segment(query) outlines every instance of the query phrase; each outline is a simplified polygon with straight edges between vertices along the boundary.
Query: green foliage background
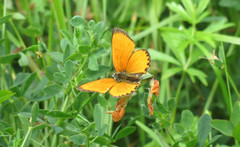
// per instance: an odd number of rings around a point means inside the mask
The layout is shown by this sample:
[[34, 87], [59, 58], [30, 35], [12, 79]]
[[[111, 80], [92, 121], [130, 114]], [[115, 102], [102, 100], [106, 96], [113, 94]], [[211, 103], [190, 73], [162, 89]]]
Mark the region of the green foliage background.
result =
[[[240, 104], [239, 100], [240, 74], [240, 53], [239, 49], [240, 41], [240, 4], [239, 0], [133, 0], [35, 0], [0, 0], [0, 26], [1, 30], [0, 53], [0, 146], [19, 146], [23, 147], [27, 146], [42, 147], [40, 146], [64, 147], [85, 145], [86, 146], [240, 146]], [[150, 69], [137, 92], [128, 103], [125, 115], [120, 122], [112, 123], [112, 117], [105, 111], [114, 110], [117, 100], [108, 94], [81, 92], [75, 89], [80, 84], [105, 77], [110, 77], [114, 70], [111, 57], [111, 31], [115, 26], [124, 29], [134, 40], [137, 48], [145, 48], [149, 51], [152, 60]], [[149, 75], [160, 81], [159, 97], [154, 96], [152, 100], [154, 108], [153, 116], [149, 117], [149, 111], [147, 105], [147, 100], [150, 87], [148, 77]]]

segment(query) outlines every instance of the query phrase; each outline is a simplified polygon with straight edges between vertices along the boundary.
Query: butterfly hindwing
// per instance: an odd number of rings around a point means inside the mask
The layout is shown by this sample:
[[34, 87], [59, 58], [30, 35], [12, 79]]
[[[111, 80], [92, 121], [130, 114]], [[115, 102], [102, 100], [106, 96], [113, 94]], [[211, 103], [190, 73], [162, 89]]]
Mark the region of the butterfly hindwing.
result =
[[94, 81], [78, 86], [77, 89], [83, 91], [98, 92], [103, 94], [104, 93], [105, 93], [111, 88], [118, 83], [112, 78], [103, 78], [105, 79], [101, 79]]
[[110, 91], [108, 92], [114, 97], [121, 97], [126, 96], [132, 93], [133, 91], [134, 93], [139, 85], [139, 83], [132, 83], [124, 82], [120, 82], [118, 83], [112, 87]]
[[128, 64], [126, 68], [126, 72], [129, 74], [146, 73], [148, 68], [150, 67], [150, 56], [147, 50], [143, 49], [138, 50], [134, 51], [129, 60]]
[[115, 28], [113, 29], [112, 40], [112, 56], [113, 64], [117, 72], [121, 72], [125, 70], [126, 68], [131, 55], [134, 49], [135, 45], [132, 39], [128, 36], [126, 32], [121, 29], [117, 28]]

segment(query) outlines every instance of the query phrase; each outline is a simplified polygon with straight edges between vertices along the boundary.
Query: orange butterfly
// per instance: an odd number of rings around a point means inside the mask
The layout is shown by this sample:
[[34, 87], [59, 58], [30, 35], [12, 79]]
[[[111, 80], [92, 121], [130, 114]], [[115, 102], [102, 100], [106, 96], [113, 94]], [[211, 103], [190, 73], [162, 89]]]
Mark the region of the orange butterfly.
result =
[[145, 74], [150, 66], [150, 56], [147, 50], [143, 49], [138, 50], [134, 50], [135, 45], [133, 41], [124, 30], [118, 28], [114, 28], [113, 30], [112, 37], [112, 54], [113, 64], [116, 70], [116, 73], [112, 74], [113, 78], [107, 78], [101, 79], [84, 84], [77, 87], [78, 90], [85, 91], [104, 93], [108, 92], [114, 97], [120, 97], [127, 96], [131, 94], [136, 91], [137, 88], [140, 84], [142, 75]]

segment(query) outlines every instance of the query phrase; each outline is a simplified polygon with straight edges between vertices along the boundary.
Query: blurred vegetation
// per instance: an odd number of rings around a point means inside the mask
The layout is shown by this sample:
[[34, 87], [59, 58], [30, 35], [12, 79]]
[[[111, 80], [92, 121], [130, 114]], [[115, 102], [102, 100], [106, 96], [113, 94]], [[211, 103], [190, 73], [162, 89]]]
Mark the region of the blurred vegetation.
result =
[[[84, 145], [89, 146], [240, 146], [240, 104], [239, 100], [240, 74], [240, 53], [239, 49], [240, 41], [240, 0], [234, 0], [146, 0], [50, 0], [0, 0], [0, 85], [0, 146], [38, 146], [56, 146], [63, 147]], [[152, 59], [149, 73], [160, 82], [159, 96], [153, 96], [152, 102], [154, 109], [153, 115], [149, 116], [147, 101], [150, 86], [149, 79], [143, 80], [140, 88], [128, 103], [125, 115], [120, 122], [113, 123], [112, 118], [106, 111], [115, 109], [117, 99], [105, 94], [80, 92], [75, 88], [83, 83], [105, 77], [110, 77], [114, 70], [111, 57], [111, 31], [115, 26], [124, 29], [135, 42], [137, 48], [144, 48], [148, 50]]]

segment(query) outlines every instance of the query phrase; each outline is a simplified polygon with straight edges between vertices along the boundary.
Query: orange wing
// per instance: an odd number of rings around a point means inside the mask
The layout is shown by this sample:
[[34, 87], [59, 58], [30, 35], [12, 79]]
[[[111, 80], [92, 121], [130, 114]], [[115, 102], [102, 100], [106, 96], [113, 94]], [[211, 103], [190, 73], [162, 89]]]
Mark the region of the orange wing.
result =
[[104, 93], [105, 93], [111, 88], [118, 83], [112, 78], [103, 78], [105, 79], [101, 79], [94, 81], [78, 86], [77, 89], [83, 91], [98, 92], [103, 94]]
[[124, 82], [120, 82], [118, 83], [112, 87], [110, 91], [108, 92], [114, 97], [121, 97], [126, 96], [132, 93], [133, 91], [134, 93], [139, 85], [138, 83], [130, 83]]
[[112, 40], [112, 58], [114, 66], [117, 72], [121, 72], [125, 70], [127, 66], [129, 59], [134, 49], [135, 45], [132, 39], [128, 36], [126, 32], [121, 29], [117, 28], [115, 28], [113, 29]]
[[150, 67], [150, 56], [147, 50], [143, 49], [139, 50], [136, 50], [132, 55], [130, 58], [126, 68], [126, 72], [129, 74], [140, 73], [146, 73], [148, 68]]

